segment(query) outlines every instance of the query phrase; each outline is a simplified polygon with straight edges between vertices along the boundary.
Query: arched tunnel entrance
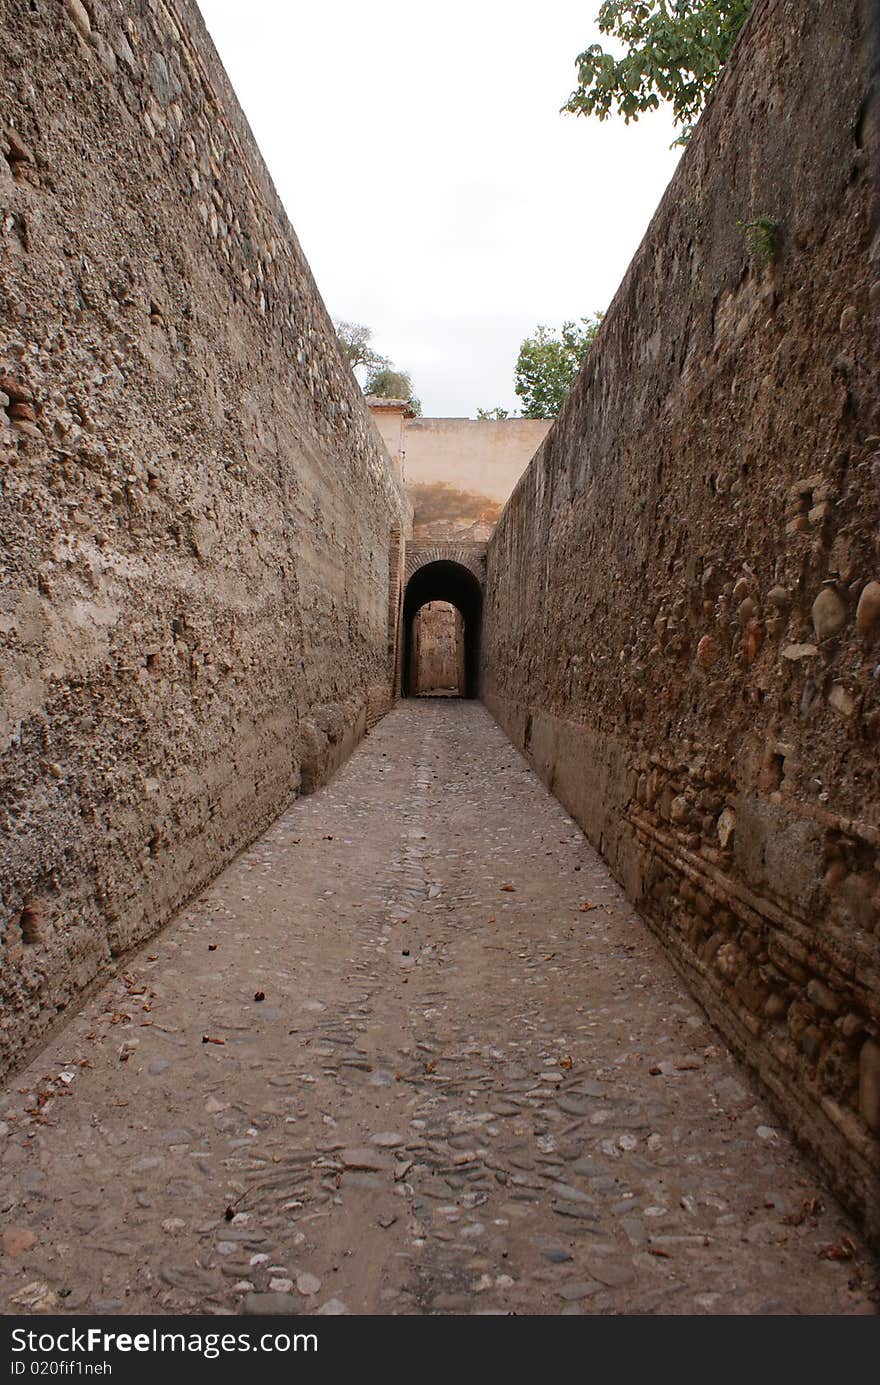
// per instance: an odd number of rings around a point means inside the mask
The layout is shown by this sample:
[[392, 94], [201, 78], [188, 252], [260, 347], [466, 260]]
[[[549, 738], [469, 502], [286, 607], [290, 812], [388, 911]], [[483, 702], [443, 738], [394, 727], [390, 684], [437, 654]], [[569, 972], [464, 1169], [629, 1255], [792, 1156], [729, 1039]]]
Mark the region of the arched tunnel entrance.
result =
[[[403, 634], [402, 693], [404, 697], [417, 696], [421, 692], [439, 691], [448, 695], [454, 687], [460, 697], [475, 698], [478, 694], [479, 652], [482, 611], [482, 589], [479, 581], [468, 568], [455, 561], [442, 559], [425, 564], [415, 571], [406, 585], [403, 606]], [[419, 615], [430, 606], [432, 623], [437, 633], [438, 656], [445, 668], [452, 664], [456, 672], [455, 683], [433, 689], [419, 686], [419, 636], [424, 632], [418, 628]], [[445, 646], [451, 638], [457, 642], [456, 654], [451, 658]], [[459, 619], [447, 610], [453, 608]]]

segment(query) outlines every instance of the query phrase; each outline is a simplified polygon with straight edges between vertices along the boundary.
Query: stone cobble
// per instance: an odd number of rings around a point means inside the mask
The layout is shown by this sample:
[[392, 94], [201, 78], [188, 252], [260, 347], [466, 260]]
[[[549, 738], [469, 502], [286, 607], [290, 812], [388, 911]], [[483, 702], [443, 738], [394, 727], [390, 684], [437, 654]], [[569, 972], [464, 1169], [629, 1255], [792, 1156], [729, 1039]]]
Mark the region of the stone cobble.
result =
[[8, 1312], [210, 1313], [823, 1314], [874, 1313], [875, 1268], [855, 1229], [786, 1136], [694, 1003], [596, 854], [478, 703], [444, 701], [406, 702], [382, 721], [328, 787], [293, 806], [162, 933], [120, 963], [116, 974], [8, 1085], [0, 1098], [0, 1310]]

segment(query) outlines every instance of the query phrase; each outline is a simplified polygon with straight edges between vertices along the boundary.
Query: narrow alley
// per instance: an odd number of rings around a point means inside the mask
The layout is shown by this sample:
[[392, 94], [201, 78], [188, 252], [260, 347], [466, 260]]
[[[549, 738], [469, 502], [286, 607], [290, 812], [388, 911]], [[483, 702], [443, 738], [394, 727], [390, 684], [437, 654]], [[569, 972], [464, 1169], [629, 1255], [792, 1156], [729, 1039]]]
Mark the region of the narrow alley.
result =
[[871, 1263], [858, 1235], [715, 1035], [594, 851], [477, 702], [404, 702], [377, 726], [327, 788], [297, 802], [170, 925], [121, 964], [6, 1087], [0, 1100], [0, 1196], [5, 1254], [0, 1260], [0, 1303], [4, 1312], [199, 1313], [833, 1314], [870, 1312]]

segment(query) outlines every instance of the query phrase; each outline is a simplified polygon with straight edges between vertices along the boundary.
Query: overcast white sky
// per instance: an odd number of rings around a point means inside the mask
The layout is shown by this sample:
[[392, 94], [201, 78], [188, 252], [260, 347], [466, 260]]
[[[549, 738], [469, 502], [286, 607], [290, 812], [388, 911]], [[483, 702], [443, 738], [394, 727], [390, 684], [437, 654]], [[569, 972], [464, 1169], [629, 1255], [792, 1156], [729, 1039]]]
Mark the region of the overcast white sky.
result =
[[518, 409], [512, 374], [520, 342], [539, 323], [554, 325], [608, 306], [678, 160], [671, 120], [664, 110], [630, 125], [558, 113], [574, 84], [576, 54], [600, 36], [594, 22], [600, 0], [445, 0], [441, 5], [405, 0], [199, 0], [201, 9], [332, 315], [371, 326], [376, 348], [410, 372], [427, 416], [474, 416], [479, 406]]

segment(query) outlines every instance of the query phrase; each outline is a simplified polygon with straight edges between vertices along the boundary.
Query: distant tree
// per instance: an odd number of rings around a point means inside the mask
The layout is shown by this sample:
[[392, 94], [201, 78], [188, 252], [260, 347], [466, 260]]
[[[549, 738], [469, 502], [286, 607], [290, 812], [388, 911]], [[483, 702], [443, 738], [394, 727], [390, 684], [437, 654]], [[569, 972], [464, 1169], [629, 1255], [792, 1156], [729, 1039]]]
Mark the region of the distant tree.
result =
[[557, 416], [602, 320], [603, 313], [598, 312], [589, 317], [564, 323], [559, 334], [545, 326], [538, 326], [534, 334], [522, 342], [516, 364], [515, 392], [522, 401], [522, 415], [526, 418], [553, 418]]
[[370, 372], [364, 387], [365, 394], [381, 397], [406, 400], [415, 415], [421, 414], [421, 403], [414, 395], [411, 377], [408, 373], [393, 368], [387, 362]]
[[497, 407], [490, 409], [477, 408], [477, 420], [491, 420], [500, 421], [509, 417], [509, 412], [503, 408]]
[[335, 320], [334, 324], [341, 347], [353, 371], [362, 366], [368, 371], [376, 371], [391, 364], [386, 358], [378, 354], [369, 344], [373, 335], [372, 330], [365, 325], [353, 323], [343, 320]]
[[593, 43], [576, 58], [578, 85], [562, 110], [604, 119], [616, 111], [628, 123], [643, 113], [657, 108], [661, 100], [671, 102], [675, 124], [685, 127], [677, 143], [685, 143], [753, 5], [754, 0], [603, 0], [597, 17], [600, 31], [620, 41], [626, 50], [620, 58]]

